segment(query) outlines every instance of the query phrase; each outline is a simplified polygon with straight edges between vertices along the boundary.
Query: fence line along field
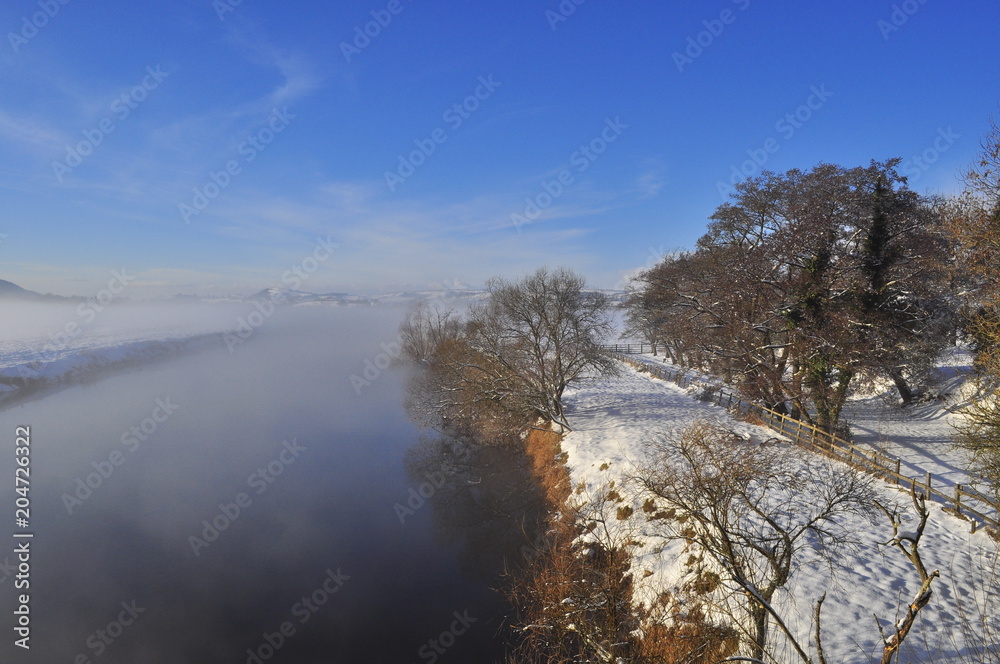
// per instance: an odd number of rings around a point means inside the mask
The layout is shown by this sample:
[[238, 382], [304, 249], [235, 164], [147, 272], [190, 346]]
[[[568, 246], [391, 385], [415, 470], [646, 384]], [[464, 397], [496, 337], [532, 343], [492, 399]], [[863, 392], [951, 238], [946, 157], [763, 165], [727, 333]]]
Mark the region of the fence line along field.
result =
[[[922, 471], [918, 476], [909, 476], [901, 472], [901, 461], [899, 457], [890, 457], [873, 450], [862, 450], [854, 443], [806, 422], [758, 404], [748, 402], [737, 394], [725, 388], [707, 386], [701, 398], [739, 414], [743, 418], [757, 421], [804, 448], [829, 456], [893, 484], [908, 487], [924, 493], [930, 500], [943, 504], [956, 515], [969, 519], [973, 533], [981, 523], [994, 532], [1000, 531], [1000, 505], [981, 493], [961, 484], [955, 484], [953, 492], [944, 492], [934, 487], [941, 485], [930, 471]], [[615, 344], [603, 346], [605, 351], [620, 361], [640, 371], [686, 388], [695, 382], [686, 372], [635, 359], [631, 356], [653, 351], [651, 344]]]

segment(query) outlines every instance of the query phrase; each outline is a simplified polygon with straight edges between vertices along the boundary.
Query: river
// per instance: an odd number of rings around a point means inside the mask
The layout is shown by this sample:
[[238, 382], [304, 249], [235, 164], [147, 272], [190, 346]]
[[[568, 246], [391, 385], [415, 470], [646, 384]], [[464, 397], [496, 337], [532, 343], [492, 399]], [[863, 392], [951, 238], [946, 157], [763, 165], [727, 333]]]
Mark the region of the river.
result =
[[[6, 515], [11, 519], [0, 555], [4, 662], [77, 663], [327, 662], [377, 663], [501, 661], [509, 612], [498, 592], [496, 528], [475, 515], [488, 500], [481, 471], [454, 463], [455, 450], [444, 440], [424, 435], [407, 419], [403, 406], [405, 371], [384, 367], [402, 311], [384, 308], [316, 308], [281, 312], [232, 349], [223, 344], [42, 395], [0, 412], [0, 436], [8, 442], [0, 463]], [[15, 428], [30, 426], [30, 526], [20, 530], [14, 523]], [[15, 590], [18, 540], [11, 534], [31, 531], [28, 589]], [[18, 595], [28, 593], [30, 651], [15, 647]], [[502, 454], [490, 472], [524, 469], [516, 455]]]

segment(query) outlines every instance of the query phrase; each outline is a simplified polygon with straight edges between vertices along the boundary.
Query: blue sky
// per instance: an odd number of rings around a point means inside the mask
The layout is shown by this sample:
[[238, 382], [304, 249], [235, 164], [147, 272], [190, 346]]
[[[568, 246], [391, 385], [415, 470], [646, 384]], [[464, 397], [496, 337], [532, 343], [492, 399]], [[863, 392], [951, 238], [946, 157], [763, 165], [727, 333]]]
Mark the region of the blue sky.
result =
[[693, 245], [735, 173], [809, 168], [822, 161], [854, 166], [898, 156], [918, 191], [948, 193], [960, 188], [955, 175], [973, 159], [1000, 101], [1000, 4], [993, 2], [844, 0], [837, 3], [743, 0], [682, 3], [573, 0], [432, 3], [427, 0], [358, 1], [170, 0], [159, 3], [7, 0], [0, 9], [0, 277], [38, 291], [87, 296], [106, 286], [116, 269], [132, 276], [128, 296], [245, 293], [282, 283], [289, 270], [299, 269], [301, 290], [362, 292], [480, 284], [492, 274], [515, 276], [544, 264], [576, 268], [596, 287], [622, 286], [623, 275], [664, 251]]

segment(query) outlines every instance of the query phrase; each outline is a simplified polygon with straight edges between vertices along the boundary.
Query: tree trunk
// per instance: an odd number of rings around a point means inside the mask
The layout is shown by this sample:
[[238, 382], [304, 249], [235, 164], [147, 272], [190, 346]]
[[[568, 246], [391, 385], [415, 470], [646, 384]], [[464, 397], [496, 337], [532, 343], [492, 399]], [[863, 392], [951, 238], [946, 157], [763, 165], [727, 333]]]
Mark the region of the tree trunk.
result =
[[754, 602], [751, 609], [753, 643], [751, 647], [751, 657], [761, 661], [765, 661], [764, 652], [767, 640], [768, 626], [768, 614], [765, 608], [758, 603]]
[[914, 396], [913, 392], [902, 374], [902, 372], [898, 367], [894, 367], [888, 372], [893, 381], [900, 395], [903, 406], [909, 405], [912, 401]]
[[830, 433], [835, 433], [843, 407], [846, 401], [849, 386], [854, 376], [854, 371], [840, 369], [836, 370], [836, 381], [831, 385], [816, 384], [816, 394], [814, 398], [817, 414], [817, 426]]

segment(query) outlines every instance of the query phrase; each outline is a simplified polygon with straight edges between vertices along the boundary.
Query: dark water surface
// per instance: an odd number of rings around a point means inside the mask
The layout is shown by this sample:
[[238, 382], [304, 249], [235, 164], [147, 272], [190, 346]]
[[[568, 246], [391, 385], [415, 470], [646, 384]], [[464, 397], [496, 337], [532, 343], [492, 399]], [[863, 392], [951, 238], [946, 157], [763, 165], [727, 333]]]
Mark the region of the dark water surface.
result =
[[[423, 440], [403, 412], [403, 371], [385, 371], [357, 393], [351, 381], [395, 339], [400, 310], [316, 309], [278, 314], [231, 354], [224, 345], [49, 394], [0, 413], [0, 467], [6, 525], [0, 532], [0, 606], [4, 614], [0, 661], [45, 663], [358, 662], [491, 662], [502, 657], [506, 608], [496, 591], [497, 550], [512, 543], [507, 521], [483, 522], [484, 483], [507, 497], [514, 512], [524, 503], [516, 480], [482, 482], [482, 473], [466, 464], [459, 473], [446, 443]], [[14, 438], [17, 425], [31, 426], [30, 652], [15, 647], [16, 578], [9, 571], [14, 554]], [[409, 491], [446, 475], [443, 487], [423, 486], [424, 494], [438, 493], [422, 505]], [[520, 459], [493, 459], [494, 471], [524, 471]], [[410, 500], [415, 509], [402, 515], [396, 504]], [[81, 489], [78, 479], [97, 487]]]

